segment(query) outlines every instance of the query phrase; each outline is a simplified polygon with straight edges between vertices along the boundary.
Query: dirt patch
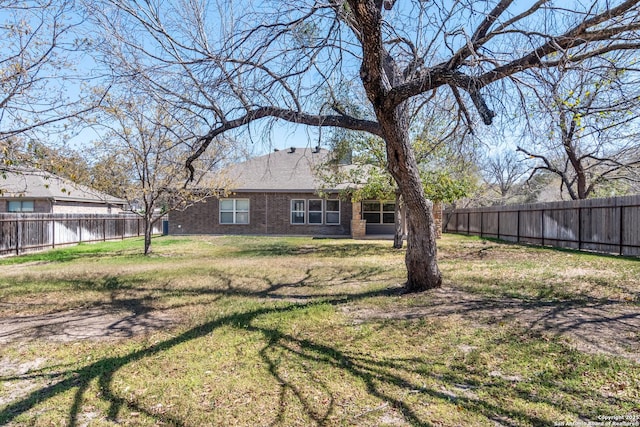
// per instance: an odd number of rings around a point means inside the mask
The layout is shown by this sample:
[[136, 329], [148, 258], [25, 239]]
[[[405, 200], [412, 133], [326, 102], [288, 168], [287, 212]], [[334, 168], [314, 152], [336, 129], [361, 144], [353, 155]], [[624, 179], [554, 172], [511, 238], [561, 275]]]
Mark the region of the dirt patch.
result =
[[[498, 325], [511, 325], [528, 329], [535, 332], [562, 336], [578, 349], [587, 352], [623, 356], [640, 364], [640, 309], [636, 306], [616, 301], [554, 301], [526, 300], [511, 298], [492, 298], [449, 287], [445, 287], [422, 294], [407, 294], [401, 298], [414, 298], [409, 307], [395, 307], [388, 309], [346, 306], [342, 309], [358, 323], [373, 319], [416, 319], [434, 317], [454, 316], [473, 322], [479, 327]], [[107, 306], [102, 307], [54, 312], [41, 315], [0, 317], [0, 344], [21, 340], [43, 339], [66, 342], [89, 339], [99, 340], [128, 338], [175, 326], [179, 321], [177, 314], [159, 310], [131, 310]]]
[[640, 309], [636, 306], [615, 301], [569, 301], [551, 302], [505, 298], [489, 298], [448, 287], [430, 291], [425, 295], [406, 295], [402, 298], [419, 298], [425, 302], [407, 307], [394, 307], [393, 311], [383, 311], [379, 309], [344, 308], [349, 315], [354, 317], [358, 322], [373, 319], [414, 319], [447, 316], [458, 316], [463, 319], [469, 320], [481, 327], [499, 324], [515, 325], [536, 332], [564, 337], [579, 350], [596, 354], [619, 355], [640, 364]]
[[6, 343], [19, 340], [44, 338], [50, 340], [65, 342], [86, 339], [108, 339], [127, 338], [161, 329], [169, 328], [176, 323], [176, 319], [168, 312], [156, 311], [137, 312], [130, 310], [116, 310], [108, 308], [90, 308], [92, 309], [72, 310], [49, 313], [43, 315], [23, 316], [0, 317], [0, 343]]

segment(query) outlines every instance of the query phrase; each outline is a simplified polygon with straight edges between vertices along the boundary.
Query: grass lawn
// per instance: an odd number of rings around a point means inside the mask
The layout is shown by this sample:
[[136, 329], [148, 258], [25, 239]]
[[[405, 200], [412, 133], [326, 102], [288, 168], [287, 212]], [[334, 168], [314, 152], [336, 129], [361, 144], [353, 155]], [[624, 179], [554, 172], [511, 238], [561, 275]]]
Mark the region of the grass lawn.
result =
[[419, 294], [403, 294], [404, 252], [391, 249], [391, 242], [253, 237], [161, 237], [153, 240], [153, 255], [144, 258], [140, 239], [70, 248], [0, 260], [0, 425], [64, 425], [305, 426], [310, 425], [343, 426], [530, 426], [577, 425], [593, 421], [640, 423], [640, 260], [511, 245], [470, 237], [447, 235], [440, 241], [439, 258], [445, 279], [443, 288]]

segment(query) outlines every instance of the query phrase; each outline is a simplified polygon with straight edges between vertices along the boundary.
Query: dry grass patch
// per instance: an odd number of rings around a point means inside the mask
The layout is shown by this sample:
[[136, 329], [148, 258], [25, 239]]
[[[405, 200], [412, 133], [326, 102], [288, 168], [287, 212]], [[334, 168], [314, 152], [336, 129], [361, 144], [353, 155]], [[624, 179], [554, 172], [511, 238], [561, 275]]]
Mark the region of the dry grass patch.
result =
[[[622, 339], [602, 330], [631, 333], [637, 321], [638, 261], [529, 248], [448, 235], [441, 241], [441, 267], [447, 280], [445, 288], [411, 296], [400, 292], [404, 273], [403, 251], [393, 251], [389, 242], [284, 238], [156, 238], [154, 256], [140, 257], [140, 240], [79, 248], [5, 261], [12, 269], [0, 271], [0, 396], [0, 425], [242, 425], [342, 425], [537, 426], [637, 413], [640, 399], [640, 366], [629, 356], [640, 340], [637, 335]], [[9, 328], [28, 318], [59, 322], [60, 330], [47, 329], [48, 322], [28, 325], [18, 332]], [[88, 322], [102, 319], [103, 331], [87, 337]], [[580, 346], [573, 331], [592, 340], [593, 347]], [[20, 262], [31, 263], [21, 270]]]

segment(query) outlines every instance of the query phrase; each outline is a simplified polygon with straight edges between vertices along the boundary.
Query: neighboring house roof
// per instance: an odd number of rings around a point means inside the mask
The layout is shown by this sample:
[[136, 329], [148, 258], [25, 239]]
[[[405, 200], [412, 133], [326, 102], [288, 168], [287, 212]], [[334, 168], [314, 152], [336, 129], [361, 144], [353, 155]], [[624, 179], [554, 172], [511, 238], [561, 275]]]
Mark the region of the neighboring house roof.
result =
[[234, 191], [291, 191], [312, 192], [322, 187], [320, 180], [316, 176], [315, 169], [329, 159], [330, 151], [323, 149], [295, 148], [275, 151], [265, 155], [251, 159], [245, 162], [234, 165], [226, 169], [225, 178], [230, 181], [229, 188]]
[[56, 201], [69, 201], [91, 203], [106, 203], [116, 205], [126, 204], [125, 200], [117, 198], [88, 187], [74, 183], [68, 180], [44, 171], [23, 168], [4, 171], [0, 174], [0, 199], [13, 199], [17, 198], [30, 199], [44, 199]]

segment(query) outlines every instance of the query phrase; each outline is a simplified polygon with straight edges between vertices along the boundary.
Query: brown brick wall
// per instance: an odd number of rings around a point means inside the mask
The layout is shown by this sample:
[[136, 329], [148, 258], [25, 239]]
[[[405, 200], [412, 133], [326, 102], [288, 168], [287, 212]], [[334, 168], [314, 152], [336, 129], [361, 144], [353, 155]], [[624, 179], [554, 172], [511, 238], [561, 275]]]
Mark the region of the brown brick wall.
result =
[[249, 213], [250, 217], [249, 224], [219, 224], [219, 199], [210, 197], [206, 202], [197, 204], [183, 211], [170, 212], [169, 217], [169, 234], [239, 234], [262, 235], [350, 235], [351, 209], [351, 202], [342, 200], [340, 204], [340, 225], [295, 225], [290, 223], [291, 200], [296, 199], [312, 200], [320, 198], [311, 193], [239, 193], [228, 197], [239, 199], [249, 199], [250, 203]]

